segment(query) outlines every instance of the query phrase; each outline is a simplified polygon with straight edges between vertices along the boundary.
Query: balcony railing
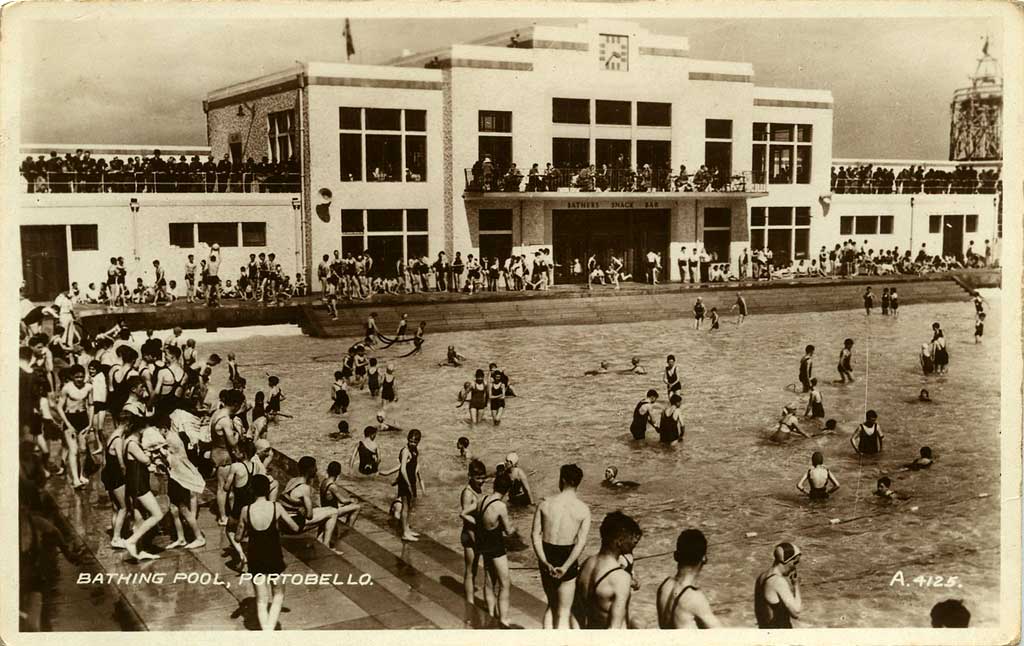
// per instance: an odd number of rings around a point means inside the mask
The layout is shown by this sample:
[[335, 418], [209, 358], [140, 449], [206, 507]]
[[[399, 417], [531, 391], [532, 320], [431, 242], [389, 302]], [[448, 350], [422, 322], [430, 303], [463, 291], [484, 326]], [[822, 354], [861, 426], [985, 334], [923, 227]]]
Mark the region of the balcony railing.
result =
[[1002, 186], [1001, 180], [925, 179], [920, 180], [914, 179], [889, 181], [880, 179], [832, 178], [831, 189], [833, 193], [842, 194], [995, 194], [1001, 192]]
[[227, 173], [211, 172], [188, 173], [130, 172], [83, 173], [73, 172], [50, 172], [23, 174], [27, 182], [27, 193], [298, 193], [301, 189], [301, 175], [296, 173], [270, 173], [232, 172]]
[[491, 192], [549, 192], [568, 191], [591, 192], [720, 192], [731, 193], [766, 192], [764, 182], [754, 182], [751, 173], [747, 171], [724, 178], [702, 173], [682, 175], [663, 170], [634, 171], [627, 169], [613, 169], [591, 173], [588, 169], [554, 168], [545, 173], [525, 176], [518, 172], [502, 171], [478, 167], [464, 170], [466, 191], [482, 193]]

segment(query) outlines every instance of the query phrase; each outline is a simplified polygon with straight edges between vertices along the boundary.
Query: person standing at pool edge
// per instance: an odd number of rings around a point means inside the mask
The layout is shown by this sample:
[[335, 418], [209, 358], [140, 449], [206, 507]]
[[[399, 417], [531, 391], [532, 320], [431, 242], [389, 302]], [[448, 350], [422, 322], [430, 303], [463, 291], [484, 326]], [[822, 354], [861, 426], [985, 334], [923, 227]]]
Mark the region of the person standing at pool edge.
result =
[[579, 568], [579, 559], [585, 546], [590, 526], [591, 518], [589, 507], [577, 497], [577, 490], [583, 478], [583, 471], [573, 463], [561, 466], [559, 477], [559, 493], [544, 499], [538, 506], [534, 516], [532, 532], [532, 545], [538, 560], [543, 588], [547, 598], [547, 606], [544, 617], [544, 627], [557, 629], [577, 627], [571, 616], [571, 611]]
[[759, 575], [755, 583], [754, 600], [754, 610], [758, 627], [762, 629], [781, 628], [793, 628], [792, 619], [797, 619], [802, 609], [801, 591], [796, 568], [800, 560], [801, 552], [797, 546], [788, 542], [781, 542], [774, 548], [774, 564], [766, 571]]

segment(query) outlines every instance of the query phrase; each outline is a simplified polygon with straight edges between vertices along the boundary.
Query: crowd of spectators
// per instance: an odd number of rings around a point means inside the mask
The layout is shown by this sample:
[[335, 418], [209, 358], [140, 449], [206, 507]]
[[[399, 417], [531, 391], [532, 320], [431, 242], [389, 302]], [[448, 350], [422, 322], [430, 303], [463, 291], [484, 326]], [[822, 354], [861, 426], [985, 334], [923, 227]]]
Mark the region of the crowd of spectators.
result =
[[575, 167], [555, 167], [549, 161], [543, 170], [535, 162], [525, 174], [514, 162], [505, 167], [486, 156], [478, 161], [467, 172], [467, 189], [471, 191], [526, 192], [554, 192], [560, 189], [575, 189], [581, 192], [731, 192], [748, 190], [746, 177], [742, 175], [724, 177], [717, 168], [704, 165], [691, 174], [683, 164], [676, 173], [667, 162], [659, 167], [647, 164], [632, 168], [621, 155], [612, 164], [582, 165]]
[[957, 165], [953, 171], [932, 168], [928, 169], [922, 165], [913, 165], [898, 172], [891, 168], [862, 164], [862, 165], [833, 167], [831, 173], [831, 189], [833, 193], [842, 194], [992, 194], [1002, 191], [999, 169], [986, 169], [979, 172], [970, 165]]
[[299, 192], [301, 168], [294, 156], [287, 161], [272, 162], [265, 156], [259, 161], [249, 158], [243, 162], [233, 160], [227, 153], [218, 163], [211, 154], [204, 163], [194, 154], [189, 162], [185, 155], [164, 157], [158, 148], [151, 155], [122, 158], [115, 154], [110, 160], [92, 157], [91, 152], [80, 149], [73, 155], [69, 152], [62, 157], [52, 150], [47, 158], [41, 154], [34, 160], [30, 155], [21, 163], [20, 173], [26, 181], [28, 193], [129, 193], [176, 192], [180, 193], [251, 192]]

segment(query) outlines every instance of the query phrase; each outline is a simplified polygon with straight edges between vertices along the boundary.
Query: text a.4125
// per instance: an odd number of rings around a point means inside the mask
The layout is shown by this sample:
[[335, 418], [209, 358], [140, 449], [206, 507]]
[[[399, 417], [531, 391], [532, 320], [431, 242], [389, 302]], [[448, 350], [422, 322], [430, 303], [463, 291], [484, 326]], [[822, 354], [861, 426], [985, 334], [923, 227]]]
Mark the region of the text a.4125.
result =
[[958, 576], [920, 575], [909, 579], [902, 570], [898, 570], [892, 577], [889, 584], [891, 586], [901, 586], [905, 587], [914, 586], [928, 588], [963, 588]]

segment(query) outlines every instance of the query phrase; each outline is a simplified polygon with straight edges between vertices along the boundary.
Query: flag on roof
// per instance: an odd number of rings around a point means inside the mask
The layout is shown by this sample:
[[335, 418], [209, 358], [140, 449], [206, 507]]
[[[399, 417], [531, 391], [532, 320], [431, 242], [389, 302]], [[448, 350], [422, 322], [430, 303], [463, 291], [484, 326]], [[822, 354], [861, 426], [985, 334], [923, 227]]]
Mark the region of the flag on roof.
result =
[[344, 33], [346, 44], [346, 56], [347, 60], [355, 53], [355, 49], [351, 32], [350, 20], [346, 18], [345, 23]]

